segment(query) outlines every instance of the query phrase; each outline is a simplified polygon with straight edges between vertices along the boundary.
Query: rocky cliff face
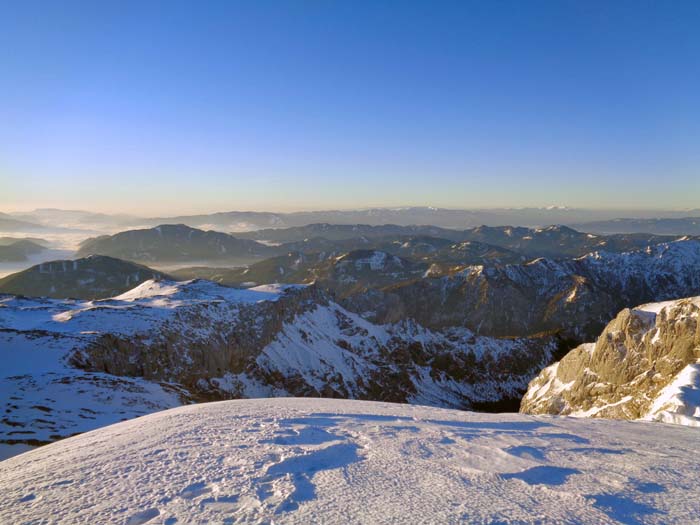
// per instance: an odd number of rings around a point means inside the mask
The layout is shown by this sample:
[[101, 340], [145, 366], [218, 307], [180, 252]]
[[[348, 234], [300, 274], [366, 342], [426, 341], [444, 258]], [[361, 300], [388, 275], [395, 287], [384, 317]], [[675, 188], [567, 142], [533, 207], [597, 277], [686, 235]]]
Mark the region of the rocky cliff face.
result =
[[632, 309], [625, 309], [609, 323], [595, 343], [584, 344], [571, 351], [560, 361], [542, 371], [531, 383], [521, 405], [521, 412], [536, 414], [554, 414], [632, 419], [640, 418], [700, 426], [700, 297], [649, 304]]
[[[315, 396], [421, 402], [435, 405], [468, 408], [474, 403], [500, 401], [520, 396], [530, 377], [549, 361], [562, 342], [552, 336], [503, 340], [475, 335], [467, 329], [455, 328], [435, 333], [410, 320], [388, 325], [376, 325], [343, 308], [318, 287], [310, 286], [288, 290], [273, 301], [248, 302], [218, 300], [208, 292], [193, 303], [177, 305], [165, 320], [136, 333], [109, 331], [99, 334], [71, 353], [69, 362], [79, 369], [181, 384], [195, 395], [217, 398], [271, 396], [278, 395]], [[188, 285], [177, 285], [182, 295]], [[209, 288], [227, 290], [207, 282]]]
[[620, 254], [601, 252], [570, 260], [560, 261], [539, 259], [527, 264], [493, 267], [473, 266], [451, 276], [436, 278], [426, 278], [357, 295], [344, 300], [343, 305], [378, 323], [394, 322], [409, 318], [433, 329], [451, 326], [463, 326], [480, 334], [492, 336], [525, 336], [541, 332], [557, 330], [564, 336], [580, 341], [591, 340], [623, 308], [651, 301], [659, 301], [700, 293], [700, 241], [689, 240], [656, 245], [642, 250]]

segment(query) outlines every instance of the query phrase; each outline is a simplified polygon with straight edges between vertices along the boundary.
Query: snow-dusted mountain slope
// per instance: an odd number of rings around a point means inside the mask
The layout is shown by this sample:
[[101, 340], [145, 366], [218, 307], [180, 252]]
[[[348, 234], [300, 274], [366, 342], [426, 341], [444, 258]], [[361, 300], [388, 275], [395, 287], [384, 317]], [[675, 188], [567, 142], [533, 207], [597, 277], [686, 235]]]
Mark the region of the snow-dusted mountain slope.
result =
[[684, 524], [696, 522], [700, 511], [696, 430], [677, 426], [632, 422], [531, 417], [513, 414], [491, 415], [407, 405], [319, 399], [260, 399], [203, 404], [168, 410], [80, 435], [0, 462], [0, 523], [58, 522], [79, 524], [332, 523], [365, 523], [652, 524]]
[[145, 380], [141, 377], [128, 377], [109, 374], [107, 370], [82, 370], [70, 365], [70, 360], [74, 353], [93, 344], [106, 334], [127, 338], [154, 332], [177, 317], [178, 309], [187, 305], [198, 304], [207, 296], [213, 302], [227, 300], [233, 303], [273, 300], [279, 297], [279, 290], [272, 287], [248, 290], [235, 290], [200, 281], [183, 286], [165, 281], [149, 281], [113, 300], [99, 301], [58, 300], [0, 295], [0, 401], [3, 405], [0, 417], [0, 458], [22, 451], [27, 446], [36, 446], [115, 422], [190, 402], [192, 398], [187, 390], [166, 380]]
[[519, 398], [530, 379], [552, 360], [558, 341], [550, 336], [528, 339], [497, 339], [477, 336], [461, 327], [435, 333], [409, 321], [388, 325], [375, 325], [341, 307], [315, 287], [270, 285], [247, 289], [228, 288], [208, 281], [148, 281], [115, 298], [97, 301], [59, 300], [0, 295], [0, 403], [0, 445], [38, 445], [116, 421], [195, 400], [279, 396], [340, 397], [418, 403], [461, 408]]
[[494, 336], [523, 336], [544, 331], [558, 330], [576, 340], [585, 341], [596, 336], [621, 309], [652, 301], [659, 301], [700, 294], [700, 240], [681, 240], [623, 253], [595, 252], [580, 258], [565, 260], [538, 259], [529, 263], [496, 267], [472, 266], [457, 274], [440, 278], [426, 278], [380, 290], [370, 290], [366, 293], [352, 297], [343, 302], [348, 309], [361, 312], [374, 322], [392, 322], [404, 318], [412, 318], [429, 328], [438, 329], [447, 326], [465, 326], [480, 334]]
[[561, 361], [546, 368], [530, 384], [521, 408], [523, 412], [538, 414], [558, 414], [587, 417], [640, 418], [700, 427], [700, 296], [679, 300], [646, 304], [633, 309], [625, 309], [607, 326], [595, 344], [584, 344], [568, 353]]

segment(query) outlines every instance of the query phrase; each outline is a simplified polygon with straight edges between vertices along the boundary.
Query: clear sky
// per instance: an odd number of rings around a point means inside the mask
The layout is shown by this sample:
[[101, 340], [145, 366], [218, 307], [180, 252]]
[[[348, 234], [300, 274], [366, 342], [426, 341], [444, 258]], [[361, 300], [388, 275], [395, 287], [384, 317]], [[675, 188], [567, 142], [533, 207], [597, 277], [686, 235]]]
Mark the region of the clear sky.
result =
[[0, 12], [0, 212], [44, 206], [153, 214], [255, 209], [272, 211], [406, 205], [459, 207], [538, 206], [689, 208], [700, 205], [700, 1], [621, 1], [337, 1], [39, 2], [3, 1]]

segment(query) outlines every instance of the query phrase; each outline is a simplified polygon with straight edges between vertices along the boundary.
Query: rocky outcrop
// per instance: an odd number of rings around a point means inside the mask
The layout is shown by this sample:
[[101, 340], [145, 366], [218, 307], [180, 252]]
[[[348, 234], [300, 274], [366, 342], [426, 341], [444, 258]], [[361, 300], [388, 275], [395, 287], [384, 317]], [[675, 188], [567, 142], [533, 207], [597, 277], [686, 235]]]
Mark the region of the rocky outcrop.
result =
[[475, 404], [503, 402], [514, 398], [523, 391], [526, 378], [536, 370], [536, 363], [547, 362], [558, 349], [558, 340], [550, 335], [538, 338], [503, 340], [476, 336], [466, 329], [452, 329], [439, 333], [428, 330], [413, 322], [405, 321], [394, 325], [376, 326], [334, 303], [297, 315], [292, 323], [286, 323], [273, 342], [263, 348], [241, 375], [227, 375], [228, 389], [242, 397], [253, 397], [253, 392], [262, 390], [269, 396], [282, 391], [294, 396], [335, 397], [417, 403], [438, 406], [473, 408]]
[[595, 343], [581, 345], [569, 353], [560, 361], [543, 370], [531, 383], [521, 405], [521, 412], [536, 414], [551, 414], [632, 419], [640, 418], [681, 423], [700, 426], [700, 308], [700, 297], [650, 304], [620, 312], [614, 320], [609, 323]]
[[[260, 350], [274, 339], [285, 323], [293, 322], [296, 316], [318, 306], [328, 305], [329, 297], [316, 287], [299, 287], [288, 291], [274, 301], [242, 302], [224, 300], [208, 293], [198, 294], [197, 300], [176, 306], [162, 320], [142, 331], [128, 332], [106, 330], [72, 352], [69, 363], [76, 368], [122, 376], [141, 377], [151, 380], [168, 380], [194, 388], [202, 380], [230, 373], [241, 373], [248, 362], [259, 354]], [[179, 282], [176, 286], [186, 290], [189, 284]], [[224, 288], [208, 283], [211, 290]]]

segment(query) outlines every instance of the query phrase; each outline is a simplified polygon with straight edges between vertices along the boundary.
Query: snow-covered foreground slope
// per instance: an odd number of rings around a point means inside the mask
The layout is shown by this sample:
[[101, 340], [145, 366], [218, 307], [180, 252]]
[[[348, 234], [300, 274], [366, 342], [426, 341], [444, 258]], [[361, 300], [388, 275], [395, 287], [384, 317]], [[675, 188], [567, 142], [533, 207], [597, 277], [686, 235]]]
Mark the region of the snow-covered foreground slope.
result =
[[645, 419], [700, 427], [700, 297], [692, 297], [679, 300], [645, 304], [632, 309], [625, 309], [609, 324], [595, 343], [584, 344], [571, 351], [561, 361], [546, 368], [530, 384], [521, 406], [523, 412], [538, 414], [557, 414], [581, 417], [607, 417], [631, 419]]
[[698, 434], [696, 429], [651, 423], [535, 417], [512, 414], [490, 415], [406, 405], [368, 402], [297, 398], [230, 401], [181, 407], [93, 431], [0, 462], [0, 523], [42, 522], [99, 524], [280, 523], [506, 523], [666, 524], [696, 522], [700, 511], [700, 460], [697, 455]]

